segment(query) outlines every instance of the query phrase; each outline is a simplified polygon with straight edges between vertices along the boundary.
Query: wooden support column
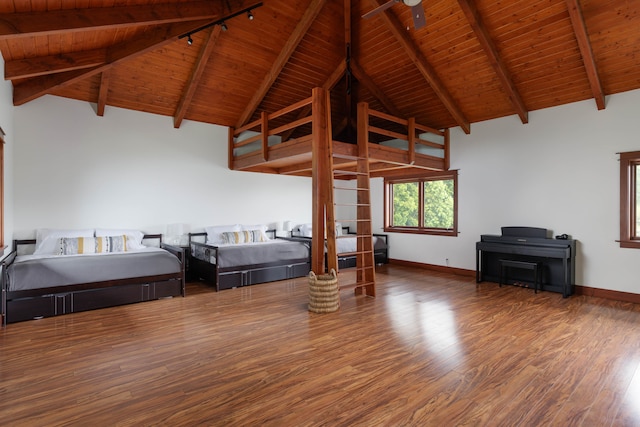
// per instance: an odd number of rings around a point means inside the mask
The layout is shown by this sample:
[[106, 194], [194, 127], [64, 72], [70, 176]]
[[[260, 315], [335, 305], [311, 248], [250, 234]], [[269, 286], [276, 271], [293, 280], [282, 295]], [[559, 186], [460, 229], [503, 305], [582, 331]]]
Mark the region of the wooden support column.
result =
[[[333, 189], [331, 184], [333, 180], [332, 163], [332, 145], [330, 128], [329, 101], [328, 92], [321, 88], [314, 88], [312, 94], [312, 195], [313, 199], [312, 224], [312, 271], [317, 274], [323, 274], [325, 270], [324, 266], [325, 252], [325, 243], [324, 239], [326, 226], [325, 220], [327, 209], [333, 210]], [[335, 254], [335, 227], [329, 227], [327, 234], [328, 240], [333, 240]], [[330, 260], [329, 268], [335, 268], [332, 264]]]

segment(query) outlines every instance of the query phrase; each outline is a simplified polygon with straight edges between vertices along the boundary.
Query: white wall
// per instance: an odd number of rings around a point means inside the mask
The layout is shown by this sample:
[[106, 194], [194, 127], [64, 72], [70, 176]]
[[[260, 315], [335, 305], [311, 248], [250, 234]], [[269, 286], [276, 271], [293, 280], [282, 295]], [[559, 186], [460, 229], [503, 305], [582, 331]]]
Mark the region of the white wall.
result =
[[[4, 80], [4, 60], [0, 54], [0, 126], [5, 133], [4, 160], [4, 244], [10, 246], [13, 236], [14, 221], [13, 210], [13, 155], [15, 142], [14, 125], [14, 114], [12, 88], [12, 82]], [[11, 251], [7, 250], [5, 256]]]
[[[475, 270], [475, 244], [482, 234], [500, 234], [500, 226], [532, 226], [550, 229], [554, 235], [565, 233], [578, 240], [576, 284], [592, 287], [640, 294], [640, 250], [621, 249], [616, 241], [619, 237], [619, 173], [618, 152], [640, 150], [640, 138], [637, 131], [640, 120], [640, 90], [608, 96], [606, 110], [598, 111], [593, 100], [532, 112], [525, 126], [515, 116], [473, 124], [470, 136], [458, 128], [451, 131], [451, 169], [459, 169], [459, 237], [451, 237], [392, 234], [390, 238], [390, 254], [392, 258], [445, 266], [447, 257], [451, 267]], [[376, 189], [372, 200], [382, 200], [382, 182], [378, 179], [371, 187]], [[382, 227], [382, 205], [374, 208], [374, 218], [379, 209], [376, 226]]]
[[171, 118], [115, 108], [107, 106], [104, 117], [97, 116], [89, 103], [50, 96], [45, 96], [15, 109], [16, 146], [15, 151], [15, 236], [22, 238], [32, 237], [36, 228], [126, 227], [165, 233], [167, 224], [182, 223], [192, 231], [201, 231], [204, 226], [234, 223], [269, 223], [287, 220], [303, 222], [311, 218], [311, 179], [305, 178], [231, 171], [227, 167], [227, 128], [185, 120], [179, 129], [175, 129]]

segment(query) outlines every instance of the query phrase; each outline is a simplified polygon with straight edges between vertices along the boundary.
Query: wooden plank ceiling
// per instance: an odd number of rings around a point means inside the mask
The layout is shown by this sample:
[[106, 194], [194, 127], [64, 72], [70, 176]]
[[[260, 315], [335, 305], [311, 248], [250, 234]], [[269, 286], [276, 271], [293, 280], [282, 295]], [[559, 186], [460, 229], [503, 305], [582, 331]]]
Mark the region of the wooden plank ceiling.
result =
[[[368, 20], [361, 17], [387, 0], [8, 0], [0, 2], [0, 50], [5, 62], [5, 78], [13, 82], [15, 105], [20, 105], [50, 94], [94, 103], [98, 115], [108, 114], [108, 105], [172, 117], [176, 128], [186, 119], [235, 127], [257, 118], [260, 111], [272, 112], [310, 96], [313, 86], [332, 88], [333, 132], [350, 133], [357, 102], [368, 101], [372, 108], [438, 128], [460, 127], [469, 133], [473, 122], [513, 115], [524, 124], [530, 111], [593, 98], [594, 109], [606, 108], [606, 95], [640, 88], [640, 0], [423, 0], [427, 26], [414, 30], [409, 7], [400, 2]], [[249, 8], [255, 18], [248, 19]]]

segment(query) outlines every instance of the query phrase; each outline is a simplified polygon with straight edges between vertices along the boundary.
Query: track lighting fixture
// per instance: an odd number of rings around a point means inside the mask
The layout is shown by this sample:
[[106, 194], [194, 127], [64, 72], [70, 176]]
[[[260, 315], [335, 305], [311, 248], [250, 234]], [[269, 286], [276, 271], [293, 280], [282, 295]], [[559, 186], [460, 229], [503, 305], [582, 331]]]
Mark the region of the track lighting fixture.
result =
[[187, 38], [188, 45], [191, 45], [193, 42], [192, 38], [192, 34], [197, 33], [204, 30], [213, 27], [211, 26], [219, 25], [222, 31], [228, 31], [228, 27], [225, 21], [240, 15], [246, 13], [248, 20], [253, 21], [254, 17], [252, 10], [262, 6], [262, 2], [254, 4], [249, 7], [229, 15], [220, 20], [211, 22], [205, 25], [192, 30], [188, 33], [179, 36], [179, 38]]

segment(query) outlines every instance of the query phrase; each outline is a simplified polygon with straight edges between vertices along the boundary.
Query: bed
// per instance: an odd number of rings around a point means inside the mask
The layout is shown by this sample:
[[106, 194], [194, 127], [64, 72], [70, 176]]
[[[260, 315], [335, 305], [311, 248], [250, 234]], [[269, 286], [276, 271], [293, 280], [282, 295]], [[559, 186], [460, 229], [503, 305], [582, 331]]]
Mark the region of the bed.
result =
[[[217, 291], [226, 289], [306, 276], [311, 269], [311, 252], [309, 242], [275, 238], [275, 230], [268, 230], [263, 226], [244, 226], [236, 225], [206, 227], [204, 232], [189, 233], [189, 263], [190, 275], [215, 285]], [[235, 237], [230, 241], [225, 236]], [[237, 236], [242, 236], [238, 241]]]
[[[1, 307], [3, 324], [33, 319], [176, 296], [185, 296], [184, 264], [185, 256], [183, 249], [162, 243], [161, 234], [144, 235], [140, 232], [116, 235], [106, 230], [88, 230], [44, 231], [38, 230], [36, 239], [14, 240], [13, 251], [2, 262], [2, 300]], [[112, 231], [120, 234], [121, 229]]]
[[[338, 269], [356, 267], [356, 255], [353, 254], [357, 251], [357, 238], [355, 233], [351, 233], [349, 226], [343, 226], [339, 223], [336, 223], [336, 247], [338, 259]], [[375, 264], [385, 264], [389, 262], [388, 253], [388, 235], [384, 234], [373, 234], [373, 242], [374, 260]], [[311, 241], [312, 237], [311, 231], [312, 229], [312, 224], [300, 224], [292, 229], [292, 239]], [[328, 264], [325, 258], [325, 265], [329, 265]]]

